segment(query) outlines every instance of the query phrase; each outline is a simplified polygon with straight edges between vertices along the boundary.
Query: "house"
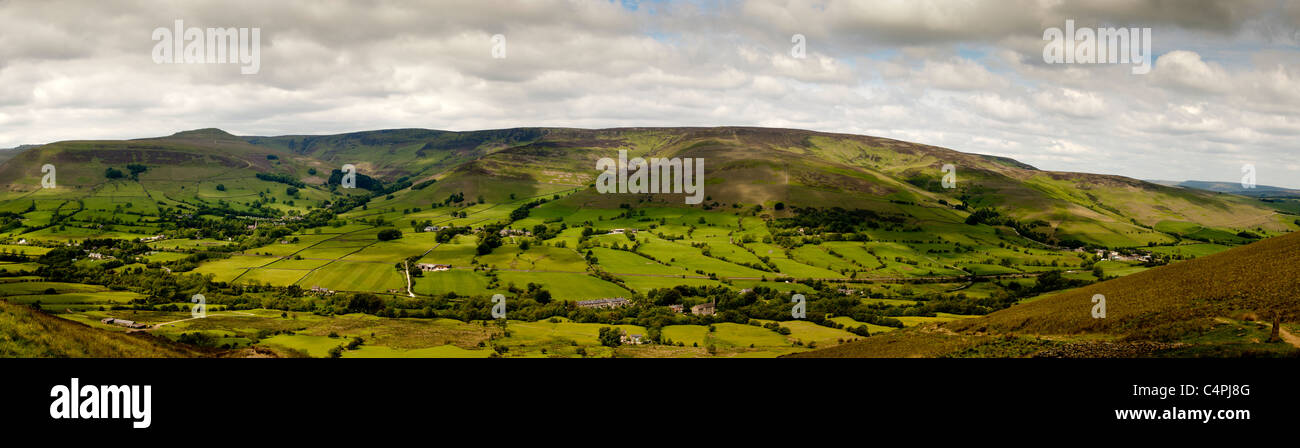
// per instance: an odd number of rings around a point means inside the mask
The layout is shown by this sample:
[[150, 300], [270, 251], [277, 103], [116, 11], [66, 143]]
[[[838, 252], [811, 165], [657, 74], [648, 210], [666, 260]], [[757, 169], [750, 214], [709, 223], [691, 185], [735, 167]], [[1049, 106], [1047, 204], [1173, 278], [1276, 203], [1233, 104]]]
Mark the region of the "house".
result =
[[166, 237], [165, 235], [160, 234], [150, 237], [143, 237], [139, 239], [139, 241], [144, 242], [150, 242], [157, 241], [163, 239], [167, 238]]
[[636, 233], [638, 229], [631, 228], [629, 229], [618, 228], [610, 230], [609, 234], [614, 235], [612, 234]]
[[692, 314], [701, 315], [716, 315], [716, 305], [712, 302], [692, 306], [691, 309]]
[[435, 226], [427, 226], [424, 228], [424, 232], [435, 232], [451, 227]]
[[857, 291], [852, 289], [845, 288], [841, 288], [837, 290], [837, 291], [842, 294], [847, 295], [852, 295], [857, 294]]
[[682, 313], [684, 310], [684, 306], [680, 304], [672, 304], [674, 305], [669, 305], [668, 308], [676, 313]]
[[626, 345], [638, 345], [642, 344], [643, 338], [641, 334], [634, 334], [630, 335], [625, 331], [621, 331], [620, 339], [620, 343]]
[[318, 286], [313, 286], [310, 291], [315, 294], [328, 295], [334, 295], [335, 291], [325, 288]]
[[141, 324], [133, 321], [121, 319], [116, 319], [111, 317], [109, 318], [105, 318], [101, 320], [102, 323], [110, 325], [116, 325], [125, 327], [130, 328], [144, 328], [148, 325]]
[[591, 300], [579, 301], [577, 302], [577, 306], [581, 308], [592, 308], [611, 309], [630, 305], [630, 301], [621, 297], [614, 298], [607, 298]]
[[114, 257], [94, 252], [90, 252], [92, 253], [88, 253], [88, 258], [91, 259], [98, 260], [113, 259]]
[[452, 265], [442, 264], [419, 263], [415, 266], [423, 271], [427, 272], [431, 272], [446, 271], [450, 269]]

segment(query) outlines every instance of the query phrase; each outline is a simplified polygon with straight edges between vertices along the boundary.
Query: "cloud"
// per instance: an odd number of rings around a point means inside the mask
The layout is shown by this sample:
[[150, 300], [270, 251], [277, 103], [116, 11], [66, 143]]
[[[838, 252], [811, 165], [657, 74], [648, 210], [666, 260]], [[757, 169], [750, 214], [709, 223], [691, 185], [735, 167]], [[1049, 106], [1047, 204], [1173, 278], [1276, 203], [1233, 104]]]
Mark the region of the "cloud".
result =
[[[1045, 169], [1088, 171], [1167, 179], [1219, 178], [1229, 155], [1281, 166], [1300, 164], [1293, 144], [1300, 128], [1300, 49], [1293, 35], [1300, 23], [1300, 2], [1214, 1], [887, 0], [870, 2], [813, 0], [643, 3], [633, 11], [616, 2], [460, 0], [437, 2], [280, 2], [203, 0], [183, 3], [140, 0], [124, 2], [0, 2], [0, 147], [69, 139], [149, 137], [195, 128], [220, 127], [244, 135], [314, 134], [403, 127], [463, 130], [525, 126], [579, 127], [765, 125], [876, 135], [1017, 158]], [[1043, 28], [1062, 26], [1067, 18], [1083, 26], [1152, 26], [1157, 62], [1149, 75], [1135, 76], [1123, 65], [1045, 65], [1041, 58]], [[150, 31], [179, 19], [198, 27], [261, 27], [262, 67], [258, 75], [241, 75], [234, 65], [154, 64]], [[506, 35], [507, 58], [491, 58], [491, 35]], [[805, 35], [805, 58], [791, 55], [793, 33]]]
[[1200, 55], [1191, 51], [1173, 51], [1160, 56], [1157, 60], [1152, 74], [1157, 83], [1167, 87], [1185, 89], [1196, 92], [1213, 93], [1223, 93], [1228, 91], [1228, 76], [1225, 70], [1220, 65], [1203, 61]]

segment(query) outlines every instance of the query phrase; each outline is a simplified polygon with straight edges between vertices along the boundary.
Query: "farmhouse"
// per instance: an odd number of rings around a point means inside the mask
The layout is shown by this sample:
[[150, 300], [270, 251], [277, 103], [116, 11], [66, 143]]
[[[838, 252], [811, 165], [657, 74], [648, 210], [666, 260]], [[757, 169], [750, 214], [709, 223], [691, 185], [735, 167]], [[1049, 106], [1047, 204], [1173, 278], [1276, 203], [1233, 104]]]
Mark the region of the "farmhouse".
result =
[[626, 331], [622, 331], [620, 337], [620, 343], [626, 345], [638, 345], [642, 344], [643, 338], [641, 334], [635, 334], [629, 335]]
[[96, 260], [113, 259], [114, 257], [94, 252], [90, 252], [92, 253], [88, 253], [88, 258]]
[[696, 305], [691, 308], [692, 314], [701, 315], [716, 315], [716, 305], [712, 302], [707, 303]]
[[110, 325], [116, 325], [125, 327], [130, 328], [144, 328], [148, 326], [133, 321], [121, 319], [116, 319], [111, 317], [109, 318], [105, 318], [101, 320], [102, 323]]
[[668, 305], [668, 308], [676, 313], [682, 313], [684, 310], [684, 306], [680, 304], [675, 304], [671, 305]]
[[596, 308], [609, 309], [621, 307], [629, 305], [630, 303], [627, 299], [620, 297], [608, 298], [580, 301], [576, 303], [579, 308]]
[[631, 233], [633, 234], [637, 232], [637, 229], [631, 228], [627, 229], [619, 228], [611, 229], [609, 233], [610, 235], [617, 234]]
[[446, 271], [450, 269], [452, 265], [442, 264], [419, 263], [415, 266], [423, 271], [428, 272]]
[[335, 291], [322, 287], [318, 286], [313, 286], [310, 291], [315, 294], [328, 295], [334, 295]]

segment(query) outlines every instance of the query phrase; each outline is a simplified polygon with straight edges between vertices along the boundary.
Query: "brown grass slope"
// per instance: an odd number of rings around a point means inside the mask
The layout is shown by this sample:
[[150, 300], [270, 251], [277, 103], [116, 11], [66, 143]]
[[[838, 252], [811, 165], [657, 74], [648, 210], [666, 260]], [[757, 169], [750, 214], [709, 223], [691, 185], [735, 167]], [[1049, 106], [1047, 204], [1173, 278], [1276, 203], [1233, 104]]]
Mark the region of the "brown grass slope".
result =
[[82, 357], [102, 358], [115, 357], [194, 357], [203, 355], [182, 345], [141, 333], [128, 334], [95, 328], [80, 323], [62, 319], [23, 306], [0, 301], [0, 357], [47, 358]]
[[[805, 357], [857, 357], [938, 356], [985, 341], [992, 336], [1019, 336], [1042, 337], [1051, 340], [1138, 342], [1173, 342], [1182, 340], [1224, 318], [1239, 319], [1248, 315], [1271, 321], [1274, 312], [1280, 314], [1283, 323], [1300, 321], [1300, 232], [1257, 242], [1213, 255], [1178, 263], [1056, 294], [977, 318], [954, 321], [928, 328], [920, 328], [867, 338], [862, 341], [801, 354]], [[1106, 318], [1092, 318], [1093, 298], [1097, 293], [1105, 296]]]

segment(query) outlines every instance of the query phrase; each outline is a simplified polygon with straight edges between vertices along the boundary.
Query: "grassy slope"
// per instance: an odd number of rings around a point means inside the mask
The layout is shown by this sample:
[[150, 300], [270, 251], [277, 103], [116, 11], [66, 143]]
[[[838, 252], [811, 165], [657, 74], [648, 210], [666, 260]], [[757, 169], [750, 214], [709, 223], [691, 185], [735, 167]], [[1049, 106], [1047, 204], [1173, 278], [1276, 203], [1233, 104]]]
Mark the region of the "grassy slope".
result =
[[48, 315], [23, 306], [0, 301], [0, 357], [192, 357], [200, 354], [173, 343], [142, 334], [129, 334], [93, 328], [83, 324]]
[[[1300, 301], [1296, 298], [1300, 287], [1300, 233], [1292, 233], [1223, 252], [1056, 294], [982, 317], [951, 322], [934, 327], [907, 332], [900, 332], [800, 355], [814, 357], [937, 356], [984, 341], [988, 335], [1049, 336], [1057, 339], [1172, 342], [1196, 338], [1211, 331], [1217, 322], [1250, 315], [1266, 317], [1279, 312], [1284, 322], [1300, 320]], [[1093, 294], [1106, 296], [1106, 319], [1091, 318]]]

